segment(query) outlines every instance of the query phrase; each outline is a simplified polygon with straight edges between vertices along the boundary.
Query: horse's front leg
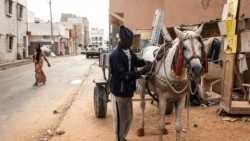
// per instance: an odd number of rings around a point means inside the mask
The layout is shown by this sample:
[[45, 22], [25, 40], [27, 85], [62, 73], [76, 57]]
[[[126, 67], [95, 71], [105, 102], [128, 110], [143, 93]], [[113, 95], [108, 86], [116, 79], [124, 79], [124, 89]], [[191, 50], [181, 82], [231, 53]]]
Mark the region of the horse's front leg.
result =
[[176, 118], [175, 126], [176, 134], [176, 141], [180, 141], [182, 126], [181, 120], [182, 110], [184, 108], [185, 100], [186, 95], [185, 94], [182, 98], [175, 103], [176, 104], [175, 107], [176, 105], [176, 110], [175, 114]]
[[142, 80], [138, 80], [141, 81], [139, 84], [140, 102], [140, 108], [141, 112], [140, 121], [140, 127], [137, 132], [137, 135], [140, 136], [144, 136], [144, 118], [145, 104], [146, 106], [145, 99], [145, 95], [146, 89], [144, 84], [146, 83], [142, 82]]
[[159, 126], [159, 130], [160, 134], [159, 137], [159, 141], [162, 141], [163, 139], [163, 134], [167, 134], [168, 132], [166, 128], [165, 127], [165, 114], [167, 102], [167, 99], [165, 95], [164, 94], [160, 94], [159, 97], [159, 109], [160, 115]]

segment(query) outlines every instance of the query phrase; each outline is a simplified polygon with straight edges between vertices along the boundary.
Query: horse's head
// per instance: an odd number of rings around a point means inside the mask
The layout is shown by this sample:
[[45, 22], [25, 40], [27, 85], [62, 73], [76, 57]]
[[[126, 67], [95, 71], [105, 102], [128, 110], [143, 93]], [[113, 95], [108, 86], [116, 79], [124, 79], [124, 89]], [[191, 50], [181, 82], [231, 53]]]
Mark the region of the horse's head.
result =
[[188, 69], [189, 74], [190, 72], [191, 77], [196, 78], [203, 74], [203, 73], [207, 71], [206, 64], [203, 62], [206, 61], [206, 54], [204, 50], [204, 46], [201, 37], [200, 33], [201, 35], [203, 25], [200, 26], [200, 27], [193, 31], [182, 31], [177, 28], [175, 28], [175, 31], [180, 40], [179, 52], [181, 52], [184, 63]]

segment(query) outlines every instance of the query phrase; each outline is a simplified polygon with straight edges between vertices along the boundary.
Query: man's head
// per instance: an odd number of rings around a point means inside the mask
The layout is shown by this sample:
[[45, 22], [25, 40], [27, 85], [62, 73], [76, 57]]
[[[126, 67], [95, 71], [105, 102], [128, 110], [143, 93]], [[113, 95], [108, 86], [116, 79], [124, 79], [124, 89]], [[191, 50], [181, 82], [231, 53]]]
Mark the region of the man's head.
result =
[[120, 28], [119, 36], [120, 40], [120, 44], [123, 49], [129, 49], [132, 44], [133, 40], [133, 33], [130, 29], [126, 28], [123, 24]]

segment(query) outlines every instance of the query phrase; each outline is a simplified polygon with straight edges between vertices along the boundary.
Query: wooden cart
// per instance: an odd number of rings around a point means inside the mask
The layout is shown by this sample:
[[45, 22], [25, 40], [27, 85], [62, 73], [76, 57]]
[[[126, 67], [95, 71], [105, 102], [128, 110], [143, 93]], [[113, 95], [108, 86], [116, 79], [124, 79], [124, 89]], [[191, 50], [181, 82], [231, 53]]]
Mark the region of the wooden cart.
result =
[[109, 85], [110, 73], [108, 69], [109, 65], [108, 59], [109, 61], [109, 53], [101, 53], [99, 57], [99, 68], [100, 66], [103, 72], [103, 79], [94, 79], [93, 81], [96, 85], [94, 88], [94, 106], [95, 114], [97, 118], [101, 118], [106, 117], [107, 109], [107, 103], [111, 100], [107, 99], [109, 98], [110, 91], [109, 89]]

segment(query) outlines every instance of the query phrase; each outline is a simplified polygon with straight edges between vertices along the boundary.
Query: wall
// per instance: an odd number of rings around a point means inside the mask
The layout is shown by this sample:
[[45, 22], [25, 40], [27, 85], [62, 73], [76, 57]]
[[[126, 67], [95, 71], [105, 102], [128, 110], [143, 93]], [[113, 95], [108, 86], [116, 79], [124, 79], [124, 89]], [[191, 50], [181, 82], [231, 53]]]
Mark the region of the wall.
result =
[[[51, 24], [49, 23], [29, 23], [28, 26], [28, 31], [31, 31], [31, 35], [38, 35], [45, 36], [43, 35], [50, 36], [51, 34]], [[65, 36], [65, 30], [64, 26], [59, 23], [52, 23], [53, 31], [53, 35], [58, 36], [60, 35]]]
[[125, 25], [126, 25], [132, 29], [145, 28], [151, 27], [154, 16], [155, 11], [159, 8], [164, 11], [164, 22], [165, 26], [175, 26], [183, 24], [195, 24], [203, 22], [208, 22], [208, 21], [217, 19], [221, 17], [223, 5], [226, 3], [226, 0], [182, 0], [142, 0], [110, 0], [110, 13], [124, 13], [124, 17], [123, 17]]
[[[27, 27], [26, 23], [27, 19], [27, 8], [26, 10], [27, 5], [27, 1], [25, 0], [13, 0], [12, 11], [12, 15], [7, 17], [6, 12], [6, 7], [5, 0], [1, 0], [3, 1], [0, 1], [0, 22], [1, 20], [0, 29], [0, 61], [14, 61], [17, 59], [21, 59], [24, 57], [23, 54], [26, 51], [23, 49], [26, 49], [25, 42], [26, 40], [22, 37], [26, 36], [26, 31]], [[22, 19], [17, 19], [17, 3], [22, 5], [23, 7], [23, 15]], [[7, 34], [10, 34], [14, 36], [12, 51], [8, 50], [8, 40]]]
[[34, 48], [34, 44], [37, 43], [45, 44], [50, 45], [52, 40], [54, 41], [53, 45], [53, 49], [54, 53], [58, 55], [58, 54], [63, 55], [65, 54], [65, 50], [66, 40], [62, 40], [65, 38], [68, 38], [69, 36], [69, 31], [66, 31], [65, 27], [59, 23], [53, 23], [53, 40], [51, 37], [51, 24], [49, 23], [29, 23], [28, 26], [28, 32], [29, 30], [31, 34], [29, 37], [30, 46], [29, 51], [29, 56], [31, 51], [32, 52]]

